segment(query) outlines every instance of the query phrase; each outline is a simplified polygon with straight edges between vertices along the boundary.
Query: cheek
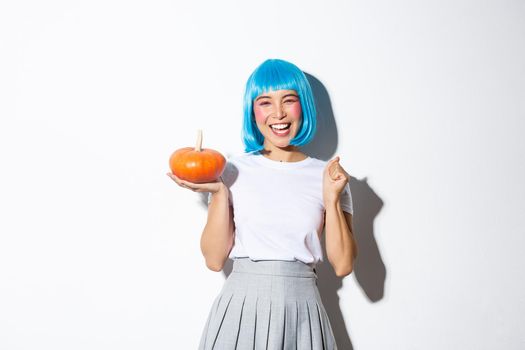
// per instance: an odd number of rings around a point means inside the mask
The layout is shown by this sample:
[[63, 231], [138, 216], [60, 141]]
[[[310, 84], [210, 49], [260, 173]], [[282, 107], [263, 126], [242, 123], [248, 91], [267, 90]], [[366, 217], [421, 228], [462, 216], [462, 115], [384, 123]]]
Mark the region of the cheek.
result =
[[265, 113], [264, 113], [262, 108], [258, 106], [254, 106], [254, 114], [256, 121], [256, 122], [260, 123], [264, 123], [264, 122], [266, 118]]
[[295, 119], [300, 119], [302, 112], [301, 104], [299, 103], [294, 103], [290, 108], [288, 114]]

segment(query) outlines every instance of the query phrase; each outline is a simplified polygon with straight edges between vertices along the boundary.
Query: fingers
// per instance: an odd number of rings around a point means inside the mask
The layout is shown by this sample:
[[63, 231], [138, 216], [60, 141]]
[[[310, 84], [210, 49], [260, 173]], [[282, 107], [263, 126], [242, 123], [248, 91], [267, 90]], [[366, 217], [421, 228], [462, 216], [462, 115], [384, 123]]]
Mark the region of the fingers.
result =
[[194, 192], [208, 192], [209, 190], [209, 184], [199, 184], [191, 182], [181, 179], [172, 173], [167, 173], [166, 175], [172, 179], [174, 181], [181, 187], [188, 189]]
[[329, 161], [326, 166], [326, 171], [330, 177], [330, 178], [335, 179], [337, 178], [337, 174], [339, 173], [340, 166], [339, 162], [340, 158], [337, 156]]
[[167, 172], [169, 173], [165, 174], [169, 177], [179, 185], [182, 185], [182, 180], [177, 177], [177, 176], [172, 173]]
[[328, 167], [333, 166], [333, 164], [338, 163], [340, 161], [340, 157], [338, 156], [336, 156], [336, 157], [328, 161], [327, 166]]
[[179, 178], [178, 177], [172, 173], [169, 172], [165, 174], [167, 175], [167, 176], [171, 178], [175, 181]]
[[326, 168], [326, 172], [332, 180], [337, 180], [343, 178], [349, 178], [349, 175], [342, 167], [339, 162], [341, 157], [337, 156], [336, 157], [332, 159], [327, 163]]
[[172, 179], [174, 181], [180, 186], [184, 188], [190, 189], [190, 190], [194, 191], [196, 190], [195, 186], [196, 184], [191, 183], [187, 181], [181, 179], [172, 173], [167, 173], [166, 175]]

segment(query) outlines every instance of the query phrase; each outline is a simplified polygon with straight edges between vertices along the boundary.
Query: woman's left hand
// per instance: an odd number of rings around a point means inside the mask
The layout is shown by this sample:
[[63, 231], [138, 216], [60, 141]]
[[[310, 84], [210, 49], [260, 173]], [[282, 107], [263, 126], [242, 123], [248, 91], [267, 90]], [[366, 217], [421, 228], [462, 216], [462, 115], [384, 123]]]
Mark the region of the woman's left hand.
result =
[[339, 163], [340, 157], [338, 156], [328, 162], [325, 168], [323, 178], [323, 198], [325, 205], [338, 201], [341, 193], [348, 182], [350, 178], [350, 176], [343, 168]]

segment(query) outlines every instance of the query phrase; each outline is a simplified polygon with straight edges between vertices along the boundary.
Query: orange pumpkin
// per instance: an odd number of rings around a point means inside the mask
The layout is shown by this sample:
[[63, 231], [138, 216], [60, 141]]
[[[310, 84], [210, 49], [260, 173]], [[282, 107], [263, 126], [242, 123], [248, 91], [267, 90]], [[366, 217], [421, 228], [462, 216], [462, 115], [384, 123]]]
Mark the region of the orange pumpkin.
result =
[[195, 148], [187, 147], [176, 150], [170, 157], [169, 164], [173, 174], [182, 179], [188, 181], [195, 183], [204, 183], [216, 181], [222, 174], [226, 165], [226, 161], [222, 154], [215, 150], [211, 149], [205, 149], [201, 148], [202, 144], [202, 130], [198, 131], [197, 143]]

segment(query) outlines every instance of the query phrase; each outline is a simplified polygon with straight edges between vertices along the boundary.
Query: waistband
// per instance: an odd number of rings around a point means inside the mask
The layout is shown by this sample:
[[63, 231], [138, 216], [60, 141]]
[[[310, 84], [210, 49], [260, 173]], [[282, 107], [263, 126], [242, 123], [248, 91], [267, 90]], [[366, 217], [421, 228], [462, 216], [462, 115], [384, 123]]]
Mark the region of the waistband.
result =
[[299, 260], [294, 261], [274, 260], [264, 260], [254, 261], [247, 257], [233, 258], [233, 267], [232, 272], [243, 273], [248, 273], [265, 275], [282, 276], [308, 278], [318, 278], [314, 267]]

